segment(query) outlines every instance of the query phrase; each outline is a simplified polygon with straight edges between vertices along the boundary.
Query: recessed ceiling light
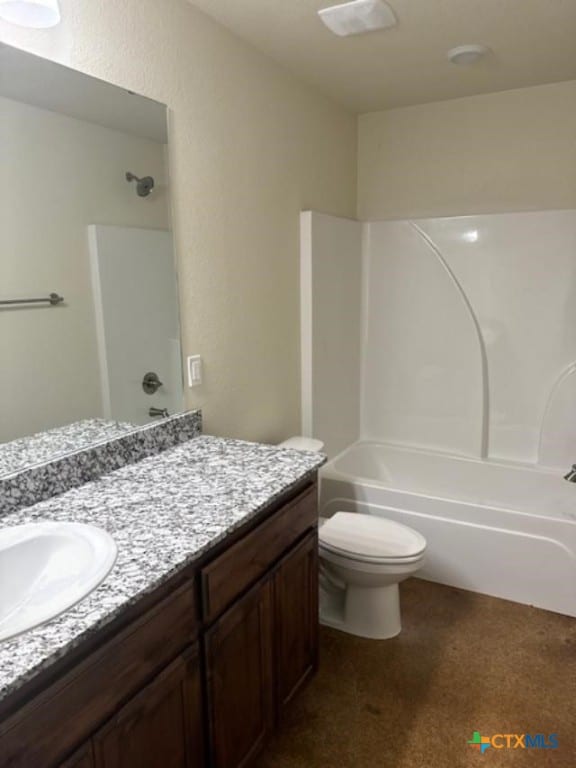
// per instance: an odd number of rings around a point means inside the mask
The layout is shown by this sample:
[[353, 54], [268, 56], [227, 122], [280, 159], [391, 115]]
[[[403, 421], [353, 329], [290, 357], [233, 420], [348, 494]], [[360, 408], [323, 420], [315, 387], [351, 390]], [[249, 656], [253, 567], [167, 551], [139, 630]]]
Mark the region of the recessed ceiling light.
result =
[[390, 27], [396, 25], [396, 18], [392, 9], [384, 0], [355, 0], [319, 10], [318, 15], [331, 32], [339, 36], [355, 35]]
[[60, 12], [58, 0], [0, 0], [0, 18], [11, 23], [21, 26], [40, 29], [56, 26], [60, 21]]
[[457, 65], [466, 66], [473, 64], [486, 55], [490, 49], [486, 46], [478, 44], [467, 44], [450, 49], [447, 55], [450, 62]]

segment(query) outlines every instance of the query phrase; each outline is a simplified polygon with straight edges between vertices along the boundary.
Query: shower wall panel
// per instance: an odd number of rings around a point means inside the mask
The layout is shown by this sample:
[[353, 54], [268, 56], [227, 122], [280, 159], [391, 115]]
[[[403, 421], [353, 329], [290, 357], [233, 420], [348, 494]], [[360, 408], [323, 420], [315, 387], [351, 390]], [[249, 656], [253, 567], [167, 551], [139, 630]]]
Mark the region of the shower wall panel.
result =
[[366, 236], [362, 416], [362, 438], [435, 449], [478, 457], [485, 453], [485, 433], [486, 393], [482, 343], [475, 320], [466, 296], [442, 256], [411, 222], [401, 221], [368, 224]]
[[301, 318], [302, 376], [302, 428], [305, 435], [317, 437], [325, 442], [327, 452], [331, 457], [359, 438], [360, 386], [362, 237], [362, 224], [353, 220], [308, 211], [301, 214]]
[[373, 223], [366, 225], [363, 373], [362, 404], [362, 437], [462, 454], [559, 466], [576, 461], [575, 385], [572, 376], [576, 359], [576, 211], [569, 210]]

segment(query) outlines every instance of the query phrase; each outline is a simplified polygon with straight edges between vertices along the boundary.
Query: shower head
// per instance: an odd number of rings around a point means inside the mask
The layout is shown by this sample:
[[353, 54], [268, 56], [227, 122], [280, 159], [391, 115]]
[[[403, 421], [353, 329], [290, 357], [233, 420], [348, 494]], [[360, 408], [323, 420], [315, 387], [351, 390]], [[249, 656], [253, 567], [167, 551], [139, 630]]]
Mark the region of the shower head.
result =
[[147, 197], [151, 192], [155, 186], [155, 182], [153, 177], [149, 176], [140, 178], [130, 172], [126, 172], [126, 180], [129, 182], [135, 181], [137, 184], [137, 194], [141, 197]]

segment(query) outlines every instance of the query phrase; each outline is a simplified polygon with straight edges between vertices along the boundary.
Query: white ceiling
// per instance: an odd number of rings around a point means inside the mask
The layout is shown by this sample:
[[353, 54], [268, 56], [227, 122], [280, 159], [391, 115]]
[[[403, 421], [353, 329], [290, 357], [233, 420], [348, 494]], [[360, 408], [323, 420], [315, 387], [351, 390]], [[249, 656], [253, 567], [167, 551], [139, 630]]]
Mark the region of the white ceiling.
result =
[[66, 115], [161, 143], [167, 143], [166, 109], [164, 105], [111, 84], [26, 52], [0, 43], [0, 96]]
[[[576, 0], [389, 0], [399, 20], [395, 28], [360, 36], [339, 39], [326, 29], [317, 16], [317, 9], [336, 4], [339, 0], [190, 0], [194, 5], [266, 54], [354, 111], [367, 112], [565, 80], [576, 79]], [[465, 43], [481, 43], [491, 47], [493, 54], [472, 68], [457, 67], [446, 61], [446, 50]]]

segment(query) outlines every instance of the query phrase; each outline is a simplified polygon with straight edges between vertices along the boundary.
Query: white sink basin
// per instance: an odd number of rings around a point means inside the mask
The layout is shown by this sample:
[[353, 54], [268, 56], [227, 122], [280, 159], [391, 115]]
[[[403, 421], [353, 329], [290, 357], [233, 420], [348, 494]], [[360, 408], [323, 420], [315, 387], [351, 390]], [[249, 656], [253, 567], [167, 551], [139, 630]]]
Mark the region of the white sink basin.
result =
[[103, 530], [90, 525], [69, 523], [43, 522], [13, 527], [0, 528], [0, 641], [12, 637], [51, 619], [63, 612], [82, 599], [95, 589], [111, 570], [117, 556], [117, 547], [111, 536]]

